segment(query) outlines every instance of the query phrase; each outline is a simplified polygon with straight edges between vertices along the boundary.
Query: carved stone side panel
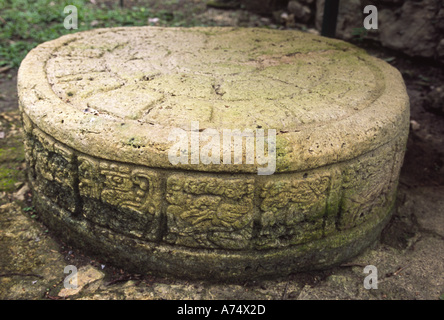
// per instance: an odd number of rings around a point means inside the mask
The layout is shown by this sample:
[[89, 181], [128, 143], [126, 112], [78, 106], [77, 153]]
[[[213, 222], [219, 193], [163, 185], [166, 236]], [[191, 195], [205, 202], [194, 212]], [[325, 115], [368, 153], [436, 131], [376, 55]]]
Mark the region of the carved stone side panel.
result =
[[78, 158], [79, 184], [79, 192], [81, 197], [88, 197], [94, 199], [100, 200], [101, 186], [104, 181], [100, 181], [100, 171], [99, 167], [100, 161], [97, 159], [87, 156], [83, 155], [79, 155]]
[[166, 209], [167, 221], [167, 234], [164, 241], [189, 247], [219, 248], [230, 249], [244, 249], [249, 248], [253, 230], [253, 217], [254, 179], [223, 178], [206, 175], [187, 176], [183, 174], [173, 174], [167, 180], [166, 199], [170, 205]]
[[27, 172], [28, 178], [32, 183], [35, 179], [35, 174], [36, 176], [35, 169], [35, 159], [33, 155], [34, 151], [34, 147], [35, 143], [33, 138], [27, 135], [25, 135], [24, 140], [24, 154], [27, 167]]
[[369, 220], [381, 220], [387, 213], [388, 208], [394, 200], [397, 181], [401, 163], [399, 155], [397, 155], [397, 144], [393, 142], [389, 144], [385, 145], [346, 164], [343, 173], [344, 178], [342, 200], [340, 206], [340, 210], [338, 222], [338, 229], [341, 230], [352, 228]]
[[394, 141], [394, 145], [393, 149], [395, 153], [393, 161], [393, 165], [390, 188], [397, 188], [399, 180], [401, 169], [404, 162], [404, 158], [406, 149], [407, 141], [408, 136], [404, 137], [400, 137]]
[[160, 178], [157, 172], [149, 169], [101, 160], [82, 155], [78, 157], [79, 167], [79, 192], [82, 198], [83, 206], [83, 215], [88, 219], [100, 225], [107, 227], [118, 232], [122, 232], [133, 236], [150, 240], [157, 240], [160, 232], [160, 213], [161, 201]]
[[304, 243], [312, 240], [322, 238], [324, 231], [325, 220], [334, 221], [336, 212], [328, 212], [327, 206], [331, 181], [331, 174], [328, 172], [314, 172], [309, 173], [297, 173], [286, 175], [278, 175], [267, 178], [261, 189], [260, 196], [261, 226], [257, 243], [257, 247], [261, 249], [275, 248]]
[[38, 129], [33, 129], [34, 140], [29, 140], [26, 144], [26, 152], [32, 151], [33, 155], [29, 161], [32, 167], [31, 172], [32, 176], [35, 177], [34, 184], [38, 190], [60, 206], [74, 213], [79, 209], [76, 200], [76, 176], [77, 172], [74, 159], [75, 155], [73, 150], [59, 143]]

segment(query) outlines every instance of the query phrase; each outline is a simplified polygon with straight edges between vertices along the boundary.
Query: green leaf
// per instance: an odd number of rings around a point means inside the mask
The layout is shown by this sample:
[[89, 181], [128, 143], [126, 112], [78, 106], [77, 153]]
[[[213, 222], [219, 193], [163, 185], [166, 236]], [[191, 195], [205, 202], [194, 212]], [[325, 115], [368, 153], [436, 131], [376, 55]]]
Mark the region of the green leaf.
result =
[[390, 57], [382, 59], [387, 62], [391, 62], [395, 60], [397, 58], [395, 57]]

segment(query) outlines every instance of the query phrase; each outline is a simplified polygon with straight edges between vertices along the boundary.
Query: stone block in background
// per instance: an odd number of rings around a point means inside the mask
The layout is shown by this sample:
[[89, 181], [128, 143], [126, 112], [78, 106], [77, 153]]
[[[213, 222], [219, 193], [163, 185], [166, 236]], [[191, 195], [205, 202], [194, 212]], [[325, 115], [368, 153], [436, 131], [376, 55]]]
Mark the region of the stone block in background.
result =
[[293, 0], [288, 3], [288, 10], [292, 15], [293, 13], [296, 22], [300, 22], [307, 23], [310, 19], [312, 15], [312, 12], [309, 6], [308, 6], [301, 1], [293, 1]]
[[[444, 29], [444, 1], [426, 0], [419, 1], [407, 0], [396, 0], [392, 1], [382, 0], [369, 1], [365, 0], [350, 0], [348, 1], [340, 1], [336, 34], [337, 38], [345, 40], [349, 40], [353, 38], [353, 30], [357, 28], [363, 28], [363, 21], [366, 16], [363, 12], [365, 5], [373, 5], [377, 7], [378, 11], [378, 30], [369, 30], [366, 37], [380, 42], [385, 47], [402, 52], [410, 56], [416, 56], [435, 59], [444, 63], [444, 43], [443, 39]], [[321, 30], [324, 6], [325, 0], [316, 0], [316, 29]]]

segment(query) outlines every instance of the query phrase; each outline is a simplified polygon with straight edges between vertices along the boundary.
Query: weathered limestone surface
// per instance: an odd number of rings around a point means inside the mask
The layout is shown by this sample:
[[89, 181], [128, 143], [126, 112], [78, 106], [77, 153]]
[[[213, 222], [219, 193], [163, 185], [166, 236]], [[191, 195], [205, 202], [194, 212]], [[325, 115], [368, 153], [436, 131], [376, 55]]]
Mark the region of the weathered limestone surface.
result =
[[[102, 29], [70, 35], [42, 44], [30, 52], [21, 65], [18, 82], [21, 108], [26, 135], [25, 148], [34, 200], [46, 223], [66, 240], [128, 270], [195, 278], [236, 279], [281, 275], [300, 270], [322, 268], [336, 264], [355, 255], [375, 240], [389, 218], [394, 205], [397, 183], [409, 127], [409, 104], [403, 81], [397, 70], [347, 43], [293, 31], [227, 28], [196, 28], [186, 29], [145, 27]], [[223, 129], [276, 129], [276, 169], [273, 175], [256, 175], [260, 164], [172, 164], [168, 159], [168, 151], [174, 143], [167, 138], [174, 127], [189, 131], [191, 121], [199, 121], [200, 129], [213, 128], [222, 135]]]

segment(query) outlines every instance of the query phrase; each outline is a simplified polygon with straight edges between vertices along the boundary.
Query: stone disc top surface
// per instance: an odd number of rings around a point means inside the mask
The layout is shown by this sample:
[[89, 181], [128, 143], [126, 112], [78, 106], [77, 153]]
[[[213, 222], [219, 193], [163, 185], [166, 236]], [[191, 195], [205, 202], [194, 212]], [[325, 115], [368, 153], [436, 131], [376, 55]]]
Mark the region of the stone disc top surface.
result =
[[[106, 159], [124, 161], [156, 167], [170, 167], [167, 154], [172, 144], [167, 137], [173, 128], [190, 129], [191, 121], [199, 121], [199, 129], [213, 128], [222, 133], [222, 129], [275, 129], [277, 133], [277, 171], [282, 172], [308, 169], [352, 158], [374, 149], [387, 142], [404, 129], [408, 112], [408, 100], [402, 79], [398, 71], [382, 61], [347, 43], [294, 31], [281, 31], [260, 29], [212, 28], [179, 29], [175, 28], [134, 27], [130, 28], [101, 29], [68, 35], [41, 45], [32, 51], [23, 62], [19, 74], [20, 99], [23, 110], [39, 128], [69, 146], [86, 153]], [[176, 167], [209, 171], [234, 171], [255, 172], [255, 165], [236, 166], [188, 165], [180, 164]]]

